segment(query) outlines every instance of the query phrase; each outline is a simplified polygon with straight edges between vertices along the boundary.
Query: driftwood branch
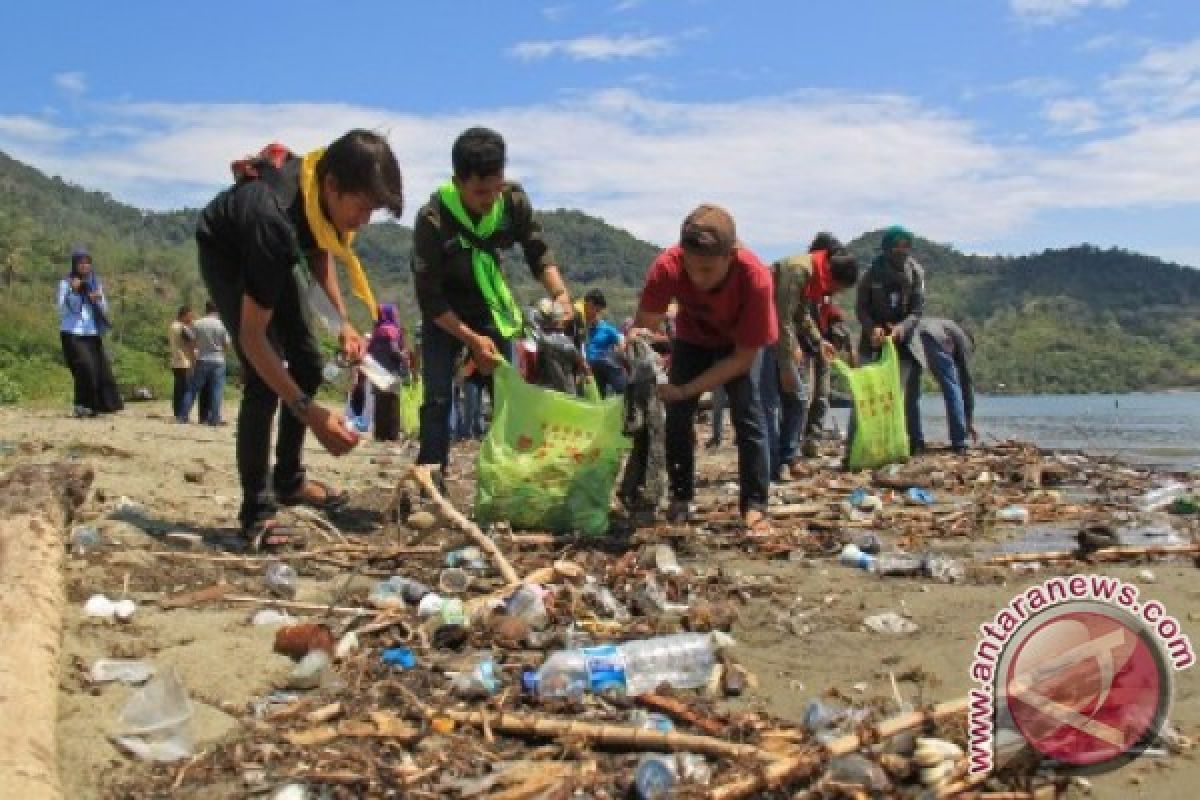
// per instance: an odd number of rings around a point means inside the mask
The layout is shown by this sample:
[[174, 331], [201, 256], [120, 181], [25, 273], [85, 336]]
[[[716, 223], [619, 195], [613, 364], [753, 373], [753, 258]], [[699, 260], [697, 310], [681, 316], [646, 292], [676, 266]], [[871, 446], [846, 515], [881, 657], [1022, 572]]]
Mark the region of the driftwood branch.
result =
[[820, 748], [813, 748], [802, 753], [777, 759], [763, 768], [758, 774], [740, 779], [713, 789], [708, 795], [709, 800], [734, 800], [752, 796], [764, 789], [776, 788], [814, 774], [827, 759], [855, 752], [868, 741], [885, 739], [939, 720], [964, 714], [968, 705], [966, 697], [954, 701], [938, 705], [929, 710], [903, 714], [884, 721], [865, 734], [859, 733], [846, 735]]
[[492, 539], [486, 536], [479, 527], [470, 521], [445, 498], [441, 494], [433, 483], [428, 468], [420, 465], [413, 465], [410, 474], [437, 506], [445, 518], [466, 534], [484, 551], [488, 554], [507, 582], [514, 585], [520, 582], [520, 577]]

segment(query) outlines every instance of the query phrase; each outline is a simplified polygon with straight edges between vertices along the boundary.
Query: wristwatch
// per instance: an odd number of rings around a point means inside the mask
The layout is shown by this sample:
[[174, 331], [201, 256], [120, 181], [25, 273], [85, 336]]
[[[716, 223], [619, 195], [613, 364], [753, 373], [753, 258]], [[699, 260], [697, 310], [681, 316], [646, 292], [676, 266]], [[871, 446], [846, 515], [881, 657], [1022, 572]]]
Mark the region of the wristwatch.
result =
[[297, 398], [287, 403], [288, 409], [300, 422], [304, 423], [308, 412], [313, 404], [313, 399], [307, 394], [301, 393]]

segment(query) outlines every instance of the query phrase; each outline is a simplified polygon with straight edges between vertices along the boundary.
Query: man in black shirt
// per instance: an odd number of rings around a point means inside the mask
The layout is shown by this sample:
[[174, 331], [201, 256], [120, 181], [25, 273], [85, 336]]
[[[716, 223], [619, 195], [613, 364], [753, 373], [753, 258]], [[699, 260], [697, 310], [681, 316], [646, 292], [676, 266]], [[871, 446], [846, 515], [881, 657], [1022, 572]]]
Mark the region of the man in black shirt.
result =
[[[236, 431], [237, 462], [243, 497], [239, 518], [245, 534], [261, 544], [285, 544], [287, 534], [272, 520], [274, 508], [267, 484], [272, 421], [281, 398], [289, 411], [281, 415], [272, 483], [277, 501], [326, 508], [345, 502], [345, 496], [320, 482], [306, 479], [301, 459], [306, 426], [329, 452], [342, 456], [358, 443], [341, 414], [312, 402], [322, 379], [322, 358], [305, 299], [310, 280], [325, 294], [342, 319], [338, 344], [351, 360], [360, 360], [366, 347], [362, 337], [349, 323], [332, 259], [335, 252], [354, 278], [361, 278], [361, 268], [349, 247], [351, 234], [368, 221], [374, 211], [385, 208], [398, 217], [402, 209], [402, 182], [398, 164], [386, 140], [371, 132], [355, 129], [325, 148], [299, 159], [277, 145], [267, 149], [259, 159], [234, 165], [239, 182], [218, 194], [202, 212], [196, 235], [201, 274], [235, 345], [243, 367], [245, 388]], [[365, 283], [356, 286], [356, 293], [369, 296]], [[308, 269], [298, 268], [302, 258]]]
[[522, 315], [508, 288], [500, 266], [500, 252], [519, 243], [532, 274], [541, 281], [551, 299], [564, 309], [571, 309], [570, 298], [552, 252], [544, 240], [527, 195], [518, 184], [505, 181], [506, 146], [500, 134], [485, 128], [470, 128], [459, 136], [452, 149], [453, 179], [438, 189], [417, 214], [413, 235], [412, 268], [422, 318], [424, 402], [421, 411], [419, 464], [445, 467], [449, 451], [449, 419], [454, 366], [464, 345], [482, 374], [489, 375], [501, 358], [512, 361], [511, 340], [522, 330]]

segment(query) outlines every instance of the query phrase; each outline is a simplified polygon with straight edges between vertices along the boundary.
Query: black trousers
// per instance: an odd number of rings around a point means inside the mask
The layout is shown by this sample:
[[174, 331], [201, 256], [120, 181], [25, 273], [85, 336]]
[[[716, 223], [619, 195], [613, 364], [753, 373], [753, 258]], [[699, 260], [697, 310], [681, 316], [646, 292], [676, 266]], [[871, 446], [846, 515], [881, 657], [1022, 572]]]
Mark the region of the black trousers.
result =
[[114, 378], [110, 364], [104, 349], [102, 337], [95, 335], [80, 336], [66, 332], [60, 332], [60, 339], [65, 361], [73, 376], [74, 388], [74, 406], [86, 408], [97, 413], [107, 413], [123, 410], [123, 402]]
[[[269, 516], [275, 508], [268, 485], [271, 439], [279, 398], [258, 374], [243, 352], [240, 343], [240, 317], [245, 288], [244, 265], [234, 263], [201, 244], [198, 254], [201, 274], [223, 322], [229, 332], [242, 366], [244, 385], [236, 432], [236, 459], [243, 496], [239, 518], [245, 528]], [[287, 365], [287, 370], [302, 391], [314, 395], [322, 381], [322, 357], [317, 339], [311, 327], [305, 292], [297, 273], [294, 269], [275, 305], [267, 332], [269, 341]], [[276, 494], [289, 494], [300, 488], [306, 479], [301, 457], [307, 427], [285, 409], [280, 415], [271, 485]]]
[[190, 370], [186, 368], [178, 368], [172, 367], [173, 379], [172, 404], [173, 415], [177, 420], [186, 419], [191, 410], [184, 407], [190, 375]]

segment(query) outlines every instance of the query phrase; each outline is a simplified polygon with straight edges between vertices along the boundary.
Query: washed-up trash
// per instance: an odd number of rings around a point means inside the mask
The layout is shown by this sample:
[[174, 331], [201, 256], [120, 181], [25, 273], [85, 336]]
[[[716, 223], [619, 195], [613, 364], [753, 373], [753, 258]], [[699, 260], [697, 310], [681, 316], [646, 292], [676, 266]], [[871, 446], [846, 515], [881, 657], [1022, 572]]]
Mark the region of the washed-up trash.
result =
[[921, 556], [898, 552], [882, 553], [875, 557], [874, 562], [870, 568], [875, 573], [882, 576], [917, 576], [925, 573], [925, 565], [924, 560]]
[[396, 647], [383, 650], [381, 654], [381, 659], [384, 664], [404, 670], [411, 669], [416, 666], [416, 658], [414, 653], [410, 648], [404, 647]]
[[459, 697], [463, 699], [482, 699], [496, 694], [502, 685], [500, 680], [495, 662], [491, 657], [483, 657], [476, 661], [472, 668], [467, 672], [457, 674], [452, 677], [451, 684], [452, 691]]
[[349, 631], [340, 638], [335, 645], [334, 656], [336, 660], [341, 661], [348, 657], [352, 653], [358, 649], [359, 645], [359, 639], [357, 633], [353, 631]]
[[464, 569], [457, 567], [451, 567], [442, 570], [439, 575], [438, 585], [441, 590], [449, 594], [461, 594], [467, 591], [472, 582], [472, 576]]
[[294, 659], [300, 659], [313, 652], [320, 651], [331, 654], [334, 648], [335, 642], [332, 632], [326, 625], [318, 623], [301, 623], [284, 627], [276, 632], [274, 647], [275, 652], [288, 656]]
[[98, 659], [93, 665], [89, 673], [89, 680], [95, 683], [118, 682], [128, 685], [137, 685], [147, 682], [155, 673], [157, 668], [152, 664], [141, 660]]
[[312, 796], [308, 789], [305, 785], [296, 783], [290, 783], [279, 788], [272, 796], [271, 800], [311, 800]]
[[905, 494], [906, 499], [911, 503], [917, 505], [930, 505], [934, 503], [934, 497], [932, 493], [925, 489], [917, 487], [910, 487]]
[[914, 622], [894, 612], [890, 611], [870, 616], [864, 619], [864, 625], [870, 630], [876, 633], [894, 635], [905, 635], [917, 632], [920, 628]]
[[876, 533], [872, 531], [868, 531], [860, 536], [854, 543], [861, 552], [871, 555], [875, 555], [881, 552], [884, 548], [884, 543], [881, 537]]
[[1187, 485], [1177, 481], [1172, 481], [1164, 485], [1148, 491], [1134, 500], [1134, 504], [1137, 509], [1144, 512], [1162, 511], [1170, 507], [1176, 501], [1187, 495], [1188, 491]]
[[998, 522], [1012, 523], [1020, 525], [1028, 524], [1030, 517], [1028, 509], [1014, 505], [999, 509], [996, 513], [996, 518]]
[[132, 695], [119, 714], [117, 744], [140, 759], [161, 762], [177, 761], [190, 756], [193, 748], [189, 729], [193, 711], [192, 703], [177, 673], [173, 669], [153, 676], [147, 684]]
[[505, 605], [505, 612], [513, 617], [523, 620], [533, 630], [542, 630], [548, 625], [549, 621], [544, 599], [545, 590], [538, 586], [527, 584], [518, 588], [508, 599]]
[[672, 576], [681, 574], [682, 570], [674, 550], [669, 544], [662, 543], [654, 546], [652, 553], [652, 558], [655, 569], [662, 575]]
[[679, 772], [675, 757], [670, 754], [647, 753], [640, 758], [635, 773], [635, 793], [639, 800], [656, 800], [671, 796], [675, 786], [679, 781]]
[[298, 576], [295, 570], [288, 564], [281, 562], [268, 562], [264, 572], [264, 582], [268, 590], [273, 594], [281, 598], [292, 599], [296, 596]]
[[76, 557], [83, 557], [88, 553], [101, 547], [104, 541], [98, 530], [92, 525], [73, 527], [70, 538], [70, 553]]
[[579, 696], [587, 692], [600, 693], [610, 691], [632, 695], [644, 694], [665, 683], [676, 689], [698, 688], [706, 685], [716, 663], [715, 634], [686, 633], [587, 648], [557, 652], [548, 657], [539, 670], [524, 676], [526, 689], [534, 692], [540, 697], [560, 697]]
[[881, 767], [866, 757], [855, 753], [832, 759], [829, 766], [829, 775], [832, 781], [842, 784], [861, 786], [865, 790], [874, 793], [887, 792], [891, 787], [891, 782]]
[[1190, 515], [1197, 514], [1200, 509], [1200, 499], [1195, 495], [1190, 494], [1175, 498], [1169, 509], [1171, 513], [1179, 515]]
[[869, 571], [874, 568], [876, 557], [868, 553], [863, 552], [858, 546], [852, 543], [848, 543], [843, 548], [839, 556], [839, 561], [843, 564], [860, 569]]
[[145, 506], [142, 504], [122, 494], [115, 505], [114, 509], [117, 514], [134, 515], [142, 515], [145, 511]]
[[445, 601], [440, 595], [431, 592], [422, 597], [419, 602], [417, 612], [420, 619], [427, 619], [436, 615], [440, 614]]
[[112, 601], [107, 596], [100, 594], [92, 595], [84, 604], [84, 614], [89, 617], [127, 622], [132, 618], [138, 606], [133, 600], [125, 599], [118, 601]]
[[331, 663], [331, 656], [329, 651], [317, 649], [307, 653], [292, 670], [288, 678], [288, 688], [295, 690], [305, 690], [314, 689], [320, 686], [326, 671]]
[[472, 570], [484, 570], [488, 567], [482, 551], [478, 546], [471, 546], [449, 551], [445, 557], [445, 566], [450, 567], [460, 567]]
[[254, 613], [251, 619], [251, 624], [257, 626], [282, 625], [293, 623], [294, 619], [284, 611], [273, 609], [260, 609]]
[[636, 709], [629, 714], [629, 722], [637, 727], [662, 733], [671, 733], [674, 729], [674, 724], [668, 716], [660, 713], [647, 711], [640, 709]]

